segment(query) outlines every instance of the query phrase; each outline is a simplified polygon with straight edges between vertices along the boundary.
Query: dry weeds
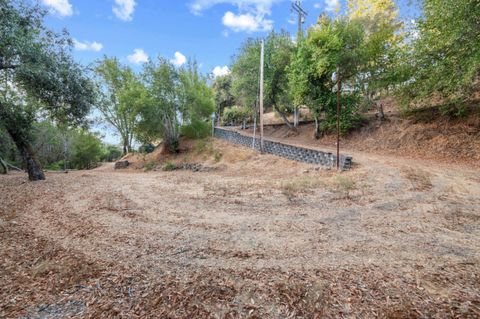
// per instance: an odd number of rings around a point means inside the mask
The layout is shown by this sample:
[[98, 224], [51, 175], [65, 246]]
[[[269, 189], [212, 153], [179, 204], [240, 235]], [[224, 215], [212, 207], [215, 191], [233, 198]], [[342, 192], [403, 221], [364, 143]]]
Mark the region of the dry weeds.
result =
[[[311, 167], [215, 142], [213, 147], [223, 154], [216, 171], [196, 173], [184, 170], [174, 172], [131, 170], [119, 172], [104, 168], [88, 172], [72, 172], [68, 174], [49, 174], [46, 182], [26, 183], [24, 175], [14, 174], [0, 178], [0, 318], [159, 318], [367, 318], [371, 317], [390, 318], [478, 318], [480, 314], [480, 187], [478, 171], [446, 166], [422, 165], [418, 162], [376, 157], [360, 158], [356, 170], [338, 175], [331, 171], [316, 170]], [[204, 165], [215, 163], [215, 159], [209, 155]]]

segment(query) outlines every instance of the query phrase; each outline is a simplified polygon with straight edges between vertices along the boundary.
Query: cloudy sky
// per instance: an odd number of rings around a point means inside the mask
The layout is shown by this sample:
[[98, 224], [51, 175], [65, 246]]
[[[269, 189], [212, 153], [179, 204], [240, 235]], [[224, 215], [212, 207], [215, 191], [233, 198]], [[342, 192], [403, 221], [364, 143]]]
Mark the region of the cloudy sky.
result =
[[[294, 34], [296, 32], [295, 17], [290, 10], [291, 0], [188, 0], [184, 1], [162, 0], [38, 0], [50, 13], [47, 18], [47, 25], [58, 31], [65, 27], [70, 31], [75, 45], [75, 55], [80, 62], [87, 64], [105, 55], [118, 57], [122, 62], [127, 63], [138, 70], [143, 62], [160, 55], [169, 59], [177, 65], [182, 65], [189, 58], [195, 58], [201, 67], [201, 71], [205, 73], [225, 74], [231, 61], [231, 57], [244, 39], [250, 36], [260, 37], [272, 29], [284, 29]], [[318, 16], [323, 12], [334, 15], [337, 8], [344, 9], [344, 0], [304, 0], [302, 5], [309, 13], [305, 26], [313, 24]], [[407, 12], [406, 7], [401, 3], [402, 11]]]

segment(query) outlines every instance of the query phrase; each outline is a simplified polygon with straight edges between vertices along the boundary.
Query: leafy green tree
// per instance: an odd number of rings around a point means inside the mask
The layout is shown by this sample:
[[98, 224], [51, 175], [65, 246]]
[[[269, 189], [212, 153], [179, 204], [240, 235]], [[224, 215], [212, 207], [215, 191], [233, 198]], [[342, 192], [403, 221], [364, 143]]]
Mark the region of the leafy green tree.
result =
[[[294, 128], [288, 120], [287, 115], [293, 111], [292, 103], [288, 89], [288, 80], [287, 71], [294, 49], [294, 45], [289, 34], [285, 32], [276, 33], [272, 31], [265, 40], [264, 91], [264, 104], [266, 108], [271, 108], [276, 111], [290, 128]], [[241, 46], [239, 54], [233, 59], [235, 60], [232, 67], [233, 86], [233, 91], [237, 101], [243, 106], [251, 108], [255, 108], [259, 92], [259, 82], [261, 43], [260, 39], [249, 39]]]
[[117, 58], [105, 58], [97, 64], [95, 70], [100, 79], [99, 83], [101, 88], [102, 98], [97, 107], [105, 121], [114, 128], [117, 134], [121, 137], [123, 148], [123, 153], [125, 154], [131, 151], [136, 126], [138, 123], [138, 119], [137, 115], [139, 106], [145, 93], [144, 87], [140, 80], [130, 67], [121, 65]]
[[181, 132], [188, 137], [193, 138], [201, 138], [205, 137], [209, 134], [211, 125], [210, 118], [215, 110], [215, 102], [212, 88], [208, 86], [206, 78], [199, 74], [197, 65], [194, 61], [190, 61], [187, 65], [179, 71], [180, 84], [179, 89], [179, 108], [182, 115], [182, 127]]
[[80, 130], [76, 136], [72, 144], [72, 157], [71, 161], [73, 166], [77, 169], [90, 169], [94, 167], [100, 160], [103, 153], [103, 149], [101, 141], [96, 135], [90, 132], [84, 130]]
[[118, 147], [114, 145], [105, 145], [104, 148], [103, 153], [100, 159], [102, 160], [100, 161], [112, 162], [117, 160], [121, 158], [122, 154], [122, 150]]
[[423, 15], [417, 22], [417, 33], [407, 47], [399, 73], [404, 75], [404, 85], [401, 91], [405, 104], [420, 103], [424, 105], [442, 105], [441, 111], [455, 115], [461, 114], [465, 106], [470, 102], [474, 92], [478, 92], [479, 88], [480, 60], [480, 27], [479, 23], [480, 5], [479, 0], [423, 0]]
[[228, 74], [223, 76], [219, 76], [214, 79], [212, 87], [213, 87], [217, 118], [221, 118], [225, 109], [226, 108], [235, 105], [235, 98], [232, 91], [232, 74]]
[[58, 35], [46, 29], [43, 24], [44, 12], [37, 6], [32, 7], [19, 2], [0, 0], [0, 10], [1, 14], [0, 25], [0, 77], [2, 81], [0, 85], [0, 122], [9, 134], [22, 156], [27, 168], [29, 179], [33, 181], [45, 179], [45, 175], [37, 161], [31, 144], [32, 136], [32, 126], [36, 119], [38, 114], [42, 113], [60, 122], [76, 125], [81, 124], [89, 111], [96, 98], [95, 89], [91, 82], [85, 75], [83, 68], [73, 61], [70, 50], [72, 44], [66, 32], [62, 35]]
[[[364, 29], [358, 21], [341, 18], [333, 20], [326, 16], [321, 16], [317, 24], [310, 29], [306, 39], [299, 42], [288, 70], [290, 92], [296, 105], [306, 104], [310, 109], [316, 121], [315, 138], [319, 137], [321, 128], [326, 131], [331, 130], [336, 118], [336, 108], [337, 102], [336, 95], [338, 83], [333, 81], [332, 76], [335, 72], [338, 79], [349, 86], [349, 91], [342, 94], [342, 103], [341, 126], [342, 132], [345, 133], [354, 126], [359, 119], [355, 109], [358, 103], [354, 96], [355, 78], [359, 73], [360, 66], [363, 60]], [[325, 121], [323, 125], [318, 124], [321, 113], [325, 113]]]
[[239, 54], [234, 57], [234, 62], [232, 66], [232, 77], [233, 81], [232, 88], [233, 95], [240, 105], [250, 108], [255, 109], [258, 97], [259, 91], [260, 64], [261, 44], [259, 39], [250, 38], [245, 41], [239, 50]]
[[355, 76], [355, 84], [362, 94], [367, 107], [374, 107], [378, 108], [382, 119], [384, 118], [383, 107], [378, 102], [381, 97], [381, 93], [392, 86], [397, 82], [395, 73], [398, 61], [400, 48], [404, 40], [404, 33], [400, 31], [403, 25], [398, 18], [398, 9], [393, 0], [347, 0], [347, 16], [350, 21], [354, 21], [360, 25], [364, 30], [363, 34], [362, 55], [358, 62], [359, 66], [358, 72]]
[[147, 143], [162, 138], [164, 149], [170, 152], [177, 152], [179, 146], [180, 126], [178, 117], [182, 116], [181, 109], [179, 104], [180, 96], [179, 88], [180, 84], [180, 77], [176, 68], [166, 59], [160, 57], [155, 61], [151, 61], [144, 66], [143, 77], [145, 83], [147, 95], [143, 100], [139, 109], [139, 121], [137, 130], [140, 141]]
[[314, 53], [315, 47], [309, 42], [305, 40], [301, 40], [298, 44], [290, 65], [288, 71], [290, 93], [292, 97], [294, 105], [298, 106], [302, 105], [306, 105], [309, 109], [315, 120], [315, 124], [314, 137], [318, 139], [321, 135], [320, 126], [320, 117], [326, 110], [334, 107], [335, 101], [335, 95], [332, 89], [332, 85], [328, 73], [319, 74], [316, 70], [315, 66]]

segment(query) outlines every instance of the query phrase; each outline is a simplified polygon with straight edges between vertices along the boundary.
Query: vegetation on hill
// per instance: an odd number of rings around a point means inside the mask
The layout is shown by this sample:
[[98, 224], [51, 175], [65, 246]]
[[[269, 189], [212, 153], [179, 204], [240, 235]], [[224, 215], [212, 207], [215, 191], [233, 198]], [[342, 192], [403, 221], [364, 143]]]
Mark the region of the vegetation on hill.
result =
[[[341, 132], [346, 133], [362, 124], [362, 115], [370, 109], [377, 109], [379, 119], [385, 118], [381, 98], [394, 95], [402, 102], [405, 111], [419, 108], [434, 107], [450, 117], [458, 117], [466, 114], [473, 109], [478, 110], [474, 96], [479, 93], [480, 55], [478, 17], [480, 5], [476, 0], [425, 0], [420, 2], [421, 15], [410, 28], [400, 19], [397, 6], [393, 0], [347, 0], [347, 9], [333, 17], [321, 15], [316, 24], [307, 30], [307, 35], [294, 40], [285, 32], [277, 33], [273, 31], [265, 38], [265, 107], [279, 113], [290, 128], [287, 116], [293, 114], [299, 106], [306, 105], [317, 124], [314, 129], [316, 138], [335, 128], [337, 91], [341, 87]], [[258, 91], [260, 39], [252, 39], [244, 41], [233, 61], [232, 74], [215, 79], [214, 85], [218, 114], [235, 105], [252, 109], [253, 113], [258, 112], [256, 105]]]

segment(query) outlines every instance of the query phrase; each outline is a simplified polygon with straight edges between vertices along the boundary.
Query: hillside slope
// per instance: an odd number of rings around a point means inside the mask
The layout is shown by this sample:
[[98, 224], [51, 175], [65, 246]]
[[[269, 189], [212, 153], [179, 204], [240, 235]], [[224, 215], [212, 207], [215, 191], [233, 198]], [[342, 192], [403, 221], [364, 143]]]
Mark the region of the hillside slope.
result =
[[[356, 151], [386, 155], [396, 155], [404, 157], [424, 159], [475, 166], [480, 166], [480, 116], [473, 115], [466, 119], [452, 120], [440, 117], [430, 111], [426, 111], [413, 117], [402, 117], [394, 110], [386, 110], [387, 121], [382, 122], [376, 119], [374, 114], [368, 114], [369, 123], [363, 127], [341, 138], [342, 154], [351, 151]], [[336, 146], [336, 134], [329, 134], [318, 140], [313, 139], [314, 123], [301, 124], [295, 133], [283, 125], [265, 126], [265, 137], [280, 140], [285, 142], [332, 149]], [[253, 134], [253, 129], [241, 131], [246, 134]]]

